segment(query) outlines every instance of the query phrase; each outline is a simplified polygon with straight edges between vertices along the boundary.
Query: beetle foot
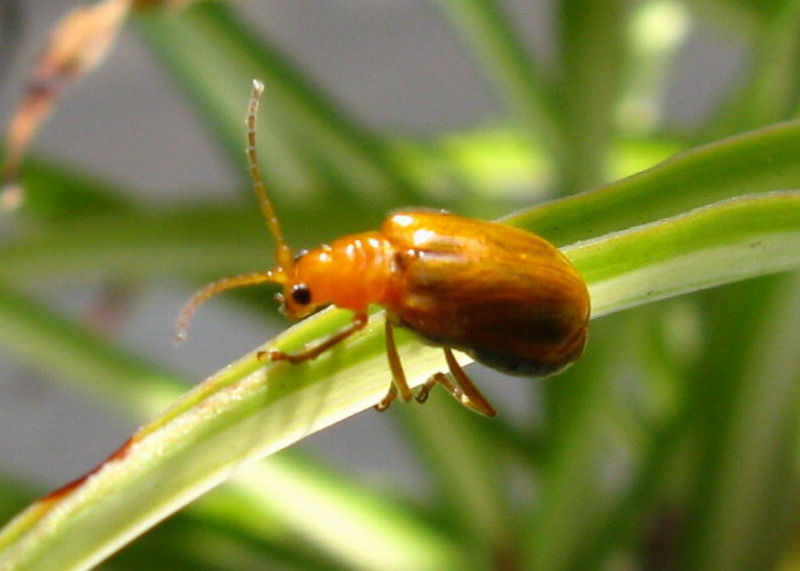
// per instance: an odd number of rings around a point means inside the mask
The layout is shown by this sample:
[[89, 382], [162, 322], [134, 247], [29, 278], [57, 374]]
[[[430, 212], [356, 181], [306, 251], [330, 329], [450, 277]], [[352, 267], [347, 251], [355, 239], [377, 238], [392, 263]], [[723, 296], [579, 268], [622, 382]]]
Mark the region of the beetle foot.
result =
[[292, 355], [276, 349], [270, 349], [265, 351], [260, 351], [256, 354], [256, 358], [260, 361], [265, 362], [287, 361], [293, 364], [296, 364], [307, 360], [306, 356], [302, 354], [298, 355]]
[[426, 383], [419, 388], [415, 395], [415, 399], [419, 404], [425, 403], [428, 399], [432, 385], [429, 385]]
[[391, 404], [395, 400], [397, 396], [397, 390], [393, 384], [386, 395], [375, 406], [374, 404], [374, 409], [379, 412], [384, 412]]

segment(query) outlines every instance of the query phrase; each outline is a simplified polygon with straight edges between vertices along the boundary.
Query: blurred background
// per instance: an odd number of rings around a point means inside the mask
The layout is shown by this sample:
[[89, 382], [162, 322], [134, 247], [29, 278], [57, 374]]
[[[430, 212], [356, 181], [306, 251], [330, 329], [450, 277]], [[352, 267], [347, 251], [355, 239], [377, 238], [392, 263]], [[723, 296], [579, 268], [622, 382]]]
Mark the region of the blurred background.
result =
[[[458, 39], [429, 1], [299, 1], [240, 2], [233, 7], [256, 30], [262, 31], [344, 108], [377, 132], [424, 139], [448, 132], [495, 124], [503, 113]], [[36, 143], [37, 152], [85, 169], [135, 190], [137, 200], [169, 204], [187, 193], [193, 198], [230, 202], [250, 199], [233, 189], [243, 174], [233, 170], [180, 92], [132, 31], [125, 30], [105, 65], [69, 90]], [[53, 486], [79, 475], [130, 434], [135, 423], [120, 424], [119, 416], [110, 417], [69, 393], [57, 392], [12, 362], [3, 365], [3, 397], [0, 401], [0, 457], [9, 468]], [[175, 349], [172, 342], [173, 317], [193, 290], [190, 286], [148, 289], [145, 300], [138, 300], [120, 333], [131, 346], [200, 379], [270, 336], [261, 320], [211, 304], [186, 346]], [[671, 71], [674, 81], [663, 102], [670, 128], [687, 127], [740, 67], [741, 47], [734, 33], [704, 22], [704, 27], [692, 27], [679, 62]], [[0, 78], [0, 115], [7, 121], [19, 101], [33, 63], [56, 22], [80, 2], [61, 0], [7, 2], [3, 43], [7, 55]], [[375, 458], [375, 443], [354, 444], [379, 432], [391, 439], [391, 430], [381, 430], [387, 420], [368, 414], [352, 421], [346, 435], [326, 434], [323, 450], [345, 448], [348, 459], [342, 466], [352, 465], [353, 455], [382, 472], [407, 471], [408, 458], [395, 462], [395, 453]], [[552, 6], [547, 2], [507, 2], [527, 42], [546, 59], [553, 57]], [[68, 313], [79, 315], [93, 304], [100, 291], [88, 284], [50, 286], [43, 281], [34, 285], [39, 294], [58, 302]], [[266, 230], [260, 239], [265, 248], [265, 265], [271, 258], [271, 246]], [[505, 380], [500, 393], [520, 382]], [[341, 225], [351, 231], [370, 225]]]
[[[514, 135], [521, 125], [471, 47], [452, 2], [356, 0], [252, 0], [193, 7], [169, 17], [191, 19], [190, 13], [229, 11], [370, 137], [409, 158], [408, 170], [429, 184], [423, 194], [361, 188], [369, 214], [337, 212], [324, 230], [308, 228], [302, 213], [331, 206], [319, 197], [338, 188], [352, 200], [357, 194], [340, 177], [326, 187], [302, 171], [303, 160], [325, 151], [303, 145], [314, 130], [292, 131], [279, 106], [263, 121], [291, 142], [265, 141], [267, 161], [274, 161], [279, 210], [292, 243], [301, 248], [349, 232], [375, 228], [386, 211], [409, 203], [444, 207], [488, 219], [540, 201], [612, 181], [695, 144], [793, 116], [796, 80], [773, 98], [790, 101], [781, 110], [728, 117], [757, 81], [753, 68], [771, 32], [800, 54], [790, 32], [800, 21], [792, 2], [616, 2], [594, 26], [620, 26], [592, 51], [583, 46], [583, 65], [608, 74], [609, 93], [586, 129], [609, 132], [595, 164], [576, 164], [577, 175], [565, 178], [546, 156], [547, 132], [533, 144]], [[242, 125], [240, 142], [224, 140], [207, 114], [209, 95], [192, 100], [190, 84], [165, 63], [171, 56], [156, 36], [164, 30], [144, 16], [128, 25], [104, 65], [66, 93], [36, 141], [32, 157], [109, 184], [138, 209], [166, 211], [188, 203], [254, 210], [242, 163], [230, 158], [244, 145]], [[204, 266], [195, 275], [163, 273], [155, 277], [70, 273], [66, 280], [48, 271], [24, 282], [25, 293], [46, 307], [76, 320], [98, 320], [116, 346], [182, 375], [191, 386], [286, 327], [275, 310], [269, 287], [237, 301], [219, 299], [201, 310], [185, 346], [172, 345], [174, 319], [183, 302], [204, 279], [223, 276]], [[671, 376], [700, 368], [704, 316], [697, 312], [712, 297], [645, 308], [636, 317], [616, 316], [597, 324], [597, 344], [566, 378], [562, 396], [544, 395], [527, 380], [506, 378], [475, 365], [468, 370], [505, 418], [502, 430], [534, 433], [544, 455], [548, 451], [546, 420], [570, 414], [570, 401], [599, 362], [608, 390], [597, 406], [621, 399], [625, 414], [609, 408], [595, 419], [612, 416], [615, 437], [635, 423], [659, 423], [676, 403]], [[146, 418], [129, 417], [70, 382], [55, 382], [37, 367], [0, 348], [0, 465], [5, 478], [25, 483], [35, 496], [84, 473], [125, 440]], [[421, 506], [436, 495], [428, 461], [414, 442], [415, 429], [397, 405], [384, 415], [366, 412], [307, 440], [298, 449], [356, 482]], [[79, 3], [61, 0], [4, 0], [0, 41], [0, 117], [5, 125], [20, 98], [31, 66], [55, 23]], [[620, 547], [601, 559], [608, 568], [635, 568], [644, 561], [674, 564], [674, 539], [686, 526], [685, 503], [667, 501], [684, 493], [697, 473], [686, 467], [703, 448], [691, 445], [664, 464], [681, 484], [660, 488], [650, 514], [619, 532]], [[604, 13], [596, 4], [518, 0], [499, 2], [543, 77], [564, 79], [564, 20]], [[597, 479], [618, 491], [634, 482], [634, 452], [609, 447], [611, 460], [597, 468]], [[649, 366], [620, 354], [637, 352], [650, 341], [659, 345], [660, 357], [681, 355], [680, 371], [668, 371], [668, 358]], [[505, 465], [522, 496], [546, 494], [543, 488], [529, 490], [529, 478], [544, 477], [537, 467], [529, 475], [522, 460]], [[219, 77], [217, 85], [243, 120], [248, 85], [233, 84], [233, 75]], [[795, 523], [785, 514], [761, 560], [775, 563]], [[264, 249], [264, 267], [271, 261], [272, 243], [266, 231], [257, 230], [246, 250]], [[24, 222], [0, 220], [0, 236], [8, 240], [31, 230]], [[623, 327], [632, 334], [629, 349], [616, 346], [603, 334]], [[644, 429], [636, 426], [620, 438], [635, 449]], [[475, 158], [483, 153], [509, 163], [504, 170]], [[203, 49], [225, 53], [211, 33]], [[614, 345], [613, 366], [600, 353]], [[649, 558], [631, 557], [647, 543]], [[642, 315], [655, 324], [652, 331], [641, 325]], [[262, 106], [272, 107], [269, 87]]]

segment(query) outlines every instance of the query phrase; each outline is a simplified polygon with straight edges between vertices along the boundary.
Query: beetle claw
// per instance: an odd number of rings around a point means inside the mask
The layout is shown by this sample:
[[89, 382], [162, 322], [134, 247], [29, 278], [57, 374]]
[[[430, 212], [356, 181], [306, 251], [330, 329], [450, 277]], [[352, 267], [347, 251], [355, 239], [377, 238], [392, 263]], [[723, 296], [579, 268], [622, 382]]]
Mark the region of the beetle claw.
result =
[[384, 412], [391, 404], [395, 400], [397, 396], [397, 390], [394, 385], [391, 385], [390, 389], [384, 397], [375, 406], [374, 404], [374, 409], [379, 412]]
[[270, 349], [257, 352], [255, 357], [262, 362], [267, 362], [288, 361], [294, 364], [303, 360], [304, 359], [297, 359], [295, 355], [291, 355], [282, 351], [275, 349]]
[[415, 399], [419, 404], [425, 403], [428, 399], [430, 392], [431, 386], [426, 383], [420, 387], [415, 395]]

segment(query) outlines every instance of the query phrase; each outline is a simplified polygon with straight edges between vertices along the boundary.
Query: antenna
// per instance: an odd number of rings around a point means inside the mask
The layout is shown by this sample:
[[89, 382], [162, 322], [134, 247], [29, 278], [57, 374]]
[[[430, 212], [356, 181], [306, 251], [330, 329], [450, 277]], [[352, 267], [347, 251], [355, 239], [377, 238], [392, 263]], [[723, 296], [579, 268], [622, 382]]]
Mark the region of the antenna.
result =
[[189, 325], [194, 314], [200, 306], [212, 297], [226, 290], [269, 283], [284, 283], [286, 275], [281, 270], [268, 270], [264, 272], [257, 272], [224, 278], [218, 281], [211, 283], [194, 293], [184, 306], [178, 316], [174, 338], [175, 342], [179, 344], [186, 340]]
[[252, 87], [247, 118], [247, 155], [250, 174], [255, 192], [258, 198], [260, 207], [270, 232], [276, 240], [276, 258], [277, 266], [284, 270], [289, 270], [293, 264], [293, 254], [283, 235], [277, 215], [266, 191], [258, 161], [256, 139], [257, 115], [260, 97], [264, 89], [264, 85], [260, 80], [254, 79], [252, 83]]
[[285, 240], [275, 211], [267, 194], [258, 162], [256, 128], [259, 99], [265, 87], [260, 80], [253, 80], [246, 121], [248, 145], [246, 151], [250, 174], [259, 203], [269, 230], [276, 240], [276, 267], [267, 271], [251, 273], [225, 278], [207, 285], [195, 293], [185, 304], [178, 317], [175, 335], [175, 342], [180, 343], [185, 340], [191, 319], [198, 308], [210, 298], [226, 290], [270, 283], [284, 284], [295, 262], [292, 251]]

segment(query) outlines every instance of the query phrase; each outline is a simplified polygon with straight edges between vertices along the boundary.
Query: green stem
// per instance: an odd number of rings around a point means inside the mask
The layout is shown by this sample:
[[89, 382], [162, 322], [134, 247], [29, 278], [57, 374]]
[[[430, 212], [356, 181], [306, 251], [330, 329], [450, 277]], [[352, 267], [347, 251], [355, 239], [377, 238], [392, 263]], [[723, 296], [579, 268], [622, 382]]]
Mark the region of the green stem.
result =
[[564, 134], [554, 117], [557, 104], [552, 82], [528, 52], [524, 43], [506, 11], [506, 6], [498, 0], [436, 0], [443, 13], [447, 16], [487, 76], [489, 83], [497, 92], [510, 111], [512, 119], [531, 140], [542, 145], [552, 164], [556, 165], [556, 174], [562, 176], [569, 172], [564, 153], [565, 144]]

